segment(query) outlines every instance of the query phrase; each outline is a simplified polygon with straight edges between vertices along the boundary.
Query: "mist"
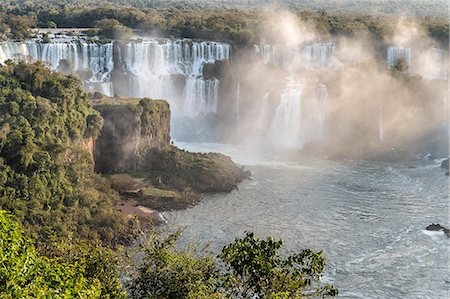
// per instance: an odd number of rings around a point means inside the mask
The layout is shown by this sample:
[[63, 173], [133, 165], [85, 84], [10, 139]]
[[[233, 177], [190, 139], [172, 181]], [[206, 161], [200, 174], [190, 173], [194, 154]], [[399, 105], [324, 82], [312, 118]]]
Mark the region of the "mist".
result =
[[[232, 65], [221, 80], [221, 99], [225, 104], [221, 110], [229, 114], [229, 120], [223, 127], [226, 142], [244, 145], [250, 148], [273, 151], [302, 149], [306, 152], [328, 156], [362, 158], [384, 155], [396, 151], [408, 151], [411, 155], [427, 151], [444, 157], [448, 153], [447, 132], [447, 85], [448, 51], [441, 49], [413, 22], [399, 19], [392, 36], [388, 36], [382, 45], [363, 32], [359, 35], [351, 38], [324, 37], [314, 31], [310, 24], [299, 22], [295, 15], [286, 11], [277, 11], [276, 16], [261, 24], [260, 43], [250, 51], [235, 53]], [[227, 81], [239, 82], [239, 99], [237, 99], [236, 87]], [[239, 118], [232, 113], [238, 109], [228, 106], [239, 105]]]

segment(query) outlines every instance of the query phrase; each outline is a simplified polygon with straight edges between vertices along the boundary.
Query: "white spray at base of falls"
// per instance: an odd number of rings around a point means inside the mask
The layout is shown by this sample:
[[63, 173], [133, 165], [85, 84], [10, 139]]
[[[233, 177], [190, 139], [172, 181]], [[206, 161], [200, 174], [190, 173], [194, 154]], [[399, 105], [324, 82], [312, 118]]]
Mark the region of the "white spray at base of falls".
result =
[[302, 98], [303, 86], [296, 84], [291, 84], [280, 94], [280, 103], [275, 112], [269, 132], [272, 143], [274, 140], [278, 147], [289, 148], [298, 147], [302, 145], [300, 133], [301, 133], [302, 115]]

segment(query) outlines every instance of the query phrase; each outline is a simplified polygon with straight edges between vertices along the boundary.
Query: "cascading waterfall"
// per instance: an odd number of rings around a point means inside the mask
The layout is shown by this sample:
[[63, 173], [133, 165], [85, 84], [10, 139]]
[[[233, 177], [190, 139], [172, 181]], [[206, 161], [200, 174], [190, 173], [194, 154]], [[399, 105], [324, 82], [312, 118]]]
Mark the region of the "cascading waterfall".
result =
[[389, 47], [387, 51], [387, 63], [389, 68], [391, 68], [395, 67], [398, 62], [402, 59], [406, 64], [409, 68], [411, 65], [411, 49], [409, 48], [395, 47]]
[[263, 59], [264, 63], [269, 63], [277, 64], [279, 63], [275, 47], [269, 44], [260, 44], [258, 45], [254, 45], [253, 49], [253, 53], [254, 55], [258, 55]]
[[335, 56], [335, 52], [336, 48], [333, 43], [318, 43], [316, 44], [306, 45], [304, 48], [304, 64], [305, 68], [311, 69], [316, 68], [325, 69], [330, 68], [333, 64], [333, 60]]
[[75, 72], [89, 70], [92, 74], [88, 81], [88, 85], [91, 85], [94, 90], [96, 85], [101, 86], [99, 91], [107, 92], [111, 96], [110, 76], [114, 67], [113, 58], [113, 43], [102, 44], [92, 43], [88, 43], [80, 40], [76, 40], [62, 42], [60, 41], [49, 43], [44, 43], [31, 40], [26, 42], [8, 42], [0, 43], [0, 64], [8, 59], [17, 60], [24, 60], [29, 62], [38, 61], [43, 61], [48, 63], [50, 69], [57, 70], [62, 60], [66, 60], [70, 62]]
[[425, 78], [431, 80], [446, 80], [448, 77], [448, 55], [449, 55], [447, 50], [437, 48], [433, 48], [430, 50], [431, 62], [431, 68], [424, 75]]
[[281, 100], [279, 105], [276, 109], [270, 130], [271, 139], [280, 147], [287, 148], [297, 147], [302, 145], [300, 133], [301, 133], [302, 117], [302, 96], [303, 86], [291, 83], [280, 95]]
[[[218, 79], [203, 79], [203, 68], [206, 63], [212, 63], [230, 58], [230, 48], [228, 44], [213, 42], [196, 42], [186, 39], [175, 40], [163, 39], [150, 39], [141, 41], [133, 41], [126, 44], [122, 47], [117, 47], [119, 57], [129, 81], [129, 88], [125, 94], [136, 97], [146, 97], [167, 99], [176, 113], [194, 118], [201, 113], [217, 113], [219, 83]], [[114, 49], [113, 42], [104, 44], [89, 43], [81, 39], [57, 39], [49, 43], [43, 43], [36, 40], [32, 40], [25, 42], [8, 42], [0, 43], [0, 64], [9, 59], [47, 62], [51, 70], [57, 70], [62, 60], [66, 60], [73, 66], [73, 71], [86, 73], [87, 69], [91, 74], [85, 85], [89, 91], [99, 91], [109, 96], [114, 94], [111, 78], [111, 74], [114, 68]], [[181, 87], [179, 81], [180, 76], [182, 80]], [[183, 109], [187, 109], [185, 114]], [[176, 91], [181, 88], [180, 92]]]
[[[126, 45], [124, 51], [124, 61], [126, 71], [134, 75], [129, 77], [130, 83], [130, 92], [133, 96], [142, 97], [163, 98], [169, 100], [176, 113], [178, 107], [182, 107], [179, 112], [183, 115], [194, 118], [201, 113], [206, 113], [210, 112], [217, 113], [219, 81], [215, 79], [203, 79], [203, 66], [207, 63], [213, 63], [217, 61], [229, 59], [230, 55], [230, 45], [214, 42], [194, 42], [188, 39], [178, 40], [170, 40], [166, 39], [160, 40], [152, 39], [138, 42], [131, 42]], [[175, 80], [176, 76], [182, 76], [185, 81], [181, 99], [177, 97]]]

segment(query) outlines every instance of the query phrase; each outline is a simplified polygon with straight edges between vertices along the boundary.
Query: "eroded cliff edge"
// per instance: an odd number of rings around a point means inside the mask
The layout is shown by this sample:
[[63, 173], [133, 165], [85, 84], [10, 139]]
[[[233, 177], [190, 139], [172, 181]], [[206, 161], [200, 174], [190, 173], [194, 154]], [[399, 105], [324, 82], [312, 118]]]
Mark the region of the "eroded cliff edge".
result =
[[99, 137], [94, 143], [94, 151], [95, 167], [97, 171], [108, 175], [115, 189], [121, 193], [123, 200], [120, 204], [126, 213], [145, 215], [148, 208], [158, 211], [186, 208], [198, 202], [202, 193], [209, 192], [228, 192], [236, 188], [237, 184], [250, 176], [250, 172], [238, 166], [227, 156], [215, 153], [191, 153], [177, 148], [170, 143], [170, 108], [167, 102], [162, 100], [123, 98], [104, 98], [97, 100], [93, 100], [93, 106], [100, 113], [104, 120], [104, 124]]

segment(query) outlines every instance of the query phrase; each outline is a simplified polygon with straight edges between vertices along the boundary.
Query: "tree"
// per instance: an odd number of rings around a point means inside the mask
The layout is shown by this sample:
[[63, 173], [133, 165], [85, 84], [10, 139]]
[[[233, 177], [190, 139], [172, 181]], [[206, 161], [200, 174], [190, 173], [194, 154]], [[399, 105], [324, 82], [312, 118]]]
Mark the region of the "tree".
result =
[[143, 258], [141, 253], [142, 262], [138, 262], [137, 270], [131, 274], [131, 281], [128, 288], [132, 298], [259, 298], [263, 299], [278, 298], [296, 298], [337, 296], [338, 290], [331, 285], [321, 285], [320, 280], [325, 263], [322, 253], [306, 249], [285, 258], [281, 257], [279, 252], [283, 244], [281, 240], [275, 241], [270, 237], [265, 240], [261, 240], [255, 237], [253, 233], [247, 233], [243, 239], [238, 238], [231, 244], [224, 247], [218, 259], [214, 259], [204, 251], [199, 251], [192, 245], [180, 250], [176, 245], [181, 235], [180, 230], [163, 237], [153, 234], [142, 244]]
[[295, 298], [337, 296], [338, 290], [330, 285], [320, 286], [320, 278], [326, 264], [321, 252], [315, 252], [309, 249], [304, 250], [285, 258], [280, 257], [280, 250], [283, 244], [282, 240], [275, 241], [270, 237], [265, 240], [261, 240], [255, 237], [253, 233], [247, 232], [244, 238], [237, 238], [234, 243], [225, 246], [219, 256], [228, 268], [228, 272], [225, 276], [225, 283], [227, 294], [233, 298]]
[[41, 255], [36, 249], [33, 241], [24, 235], [22, 226], [16, 222], [4, 211], [0, 211], [0, 288], [1, 298], [93, 298], [91, 299], [102, 298], [116, 299], [125, 298], [117, 274], [117, 265], [111, 250], [86, 243], [73, 243], [60, 241], [56, 247], [52, 249], [54, 253], [50, 256]]
[[98, 34], [109, 39], [116, 39], [123, 40], [131, 38], [132, 34], [132, 30], [129, 28], [125, 26], [117, 20], [115, 19], [103, 19], [97, 22], [96, 21], [96, 26], [100, 29]]

